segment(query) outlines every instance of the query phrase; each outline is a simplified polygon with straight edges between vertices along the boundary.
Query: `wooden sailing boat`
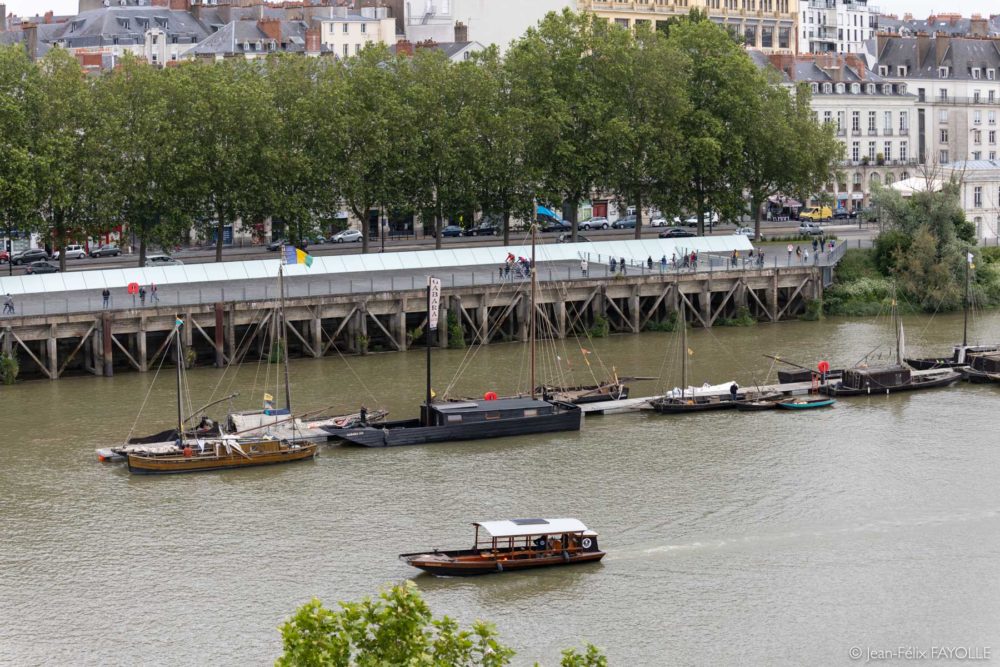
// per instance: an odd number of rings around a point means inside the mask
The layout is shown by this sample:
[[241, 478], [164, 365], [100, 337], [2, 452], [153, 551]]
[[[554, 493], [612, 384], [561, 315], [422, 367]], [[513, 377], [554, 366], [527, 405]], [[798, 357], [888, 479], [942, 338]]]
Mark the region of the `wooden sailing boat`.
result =
[[270, 438], [252, 439], [241, 439], [232, 435], [209, 439], [189, 439], [184, 435], [184, 424], [182, 384], [183, 357], [181, 339], [182, 320], [177, 319], [173, 333], [177, 368], [176, 374], [177, 390], [177, 432], [182, 434], [176, 446], [171, 450], [142, 453], [128, 450], [125, 454], [129, 471], [136, 474], [165, 474], [251, 467], [292, 462], [310, 459], [316, 455], [318, 447], [316, 443], [300, 443]]
[[[979, 345], [968, 345], [968, 324], [970, 304], [970, 271], [973, 261], [973, 257], [970, 252], [966, 258], [965, 269], [965, 287], [963, 301], [963, 336], [961, 345], [954, 345], [951, 357], [913, 358], [905, 359], [906, 364], [916, 370], [926, 370], [944, 368], [958, 368], [972, 365], [972, 355], [994, 353], [1000, 352], [1000, 345], [995, 344]], [[983, 371], [972, 368], [973, 372], [967, 375], [968, 379], [973, 379], [981, 381], [993, 381], [982, 375]]]
[[428, 319], [425, 333], [426, 347], [426, 394], [418, 419], [386, 422], [380, 425], [369, 425], [346, 429], [336, 429], [335, 434], [346, 443], [370, 447], [396, 446], [463, 441], [529, 434], [580, 430], [583, 412], [575, 404], [539, 398], [536, 388], [535, 361], [536, 318], [534, 308], [537, 280], [535, 264], [535, 226], [532, 226], [531, 291], [529, 330], [531, 397], [499, 398], [488, 392], [489, 398], [454, 401], [435, 401], [431, 383], [431, 337], [437, 326], [440, 297], [440, 279], [428, 277], [427, 296]]

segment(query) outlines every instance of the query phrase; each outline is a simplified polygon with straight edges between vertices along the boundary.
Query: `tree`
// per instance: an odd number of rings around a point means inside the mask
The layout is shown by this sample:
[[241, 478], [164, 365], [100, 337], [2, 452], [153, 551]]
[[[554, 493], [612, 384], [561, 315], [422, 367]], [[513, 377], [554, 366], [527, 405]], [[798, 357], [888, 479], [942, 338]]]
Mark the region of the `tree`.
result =
[[[475, 622], [470, 630], [461, 630], [457, 622], [447, 616], [436, 619], [414, 583], [409, 581], [382, 591], [377, 599], [366, 598], [360, 602], [341, 602], [339, 610], [326, 609], [317, 598], [303, 605], [281, 628], [284, 653], [275, 663], [280, 667], [293, 667], [327, 665], [367, 667], [394, 665], [463, 667], [467, 666], [500, 667], [510, 664], [515, 651], [500, 643], [494, 625], [481, 621]], [[565, 667], [607, 667], [607, 660], [595, 646], [588, 645], [582, 654], [572, 650], [564, 650], [561, 664]]]
[[[33, 227], [32, 221], [36, 215], [36, 196], [32, 155], [30, 151], [30, 110], [38, 91], [37, 71], [28, 58], [24, 49], [18, 46], [0, 48], [0, 225], [7, 240], [17, 232], [29, 230]], [[12, 275], [13, 265], [8, 263], [8, 270]], [[0, 250], [12, 250], [12, 248], [0, 246]]]
[[392, 199], [389, 195], [394, 173], [403, 163], [408, 169], [410, 157], [398, 149], [408, 140], [404, 134], [413, 130], [407, 121], [410, 113], [402, 104], [397, 60], [391, 58], [383, 46], [370, 46], [349, 61], [336, 63], [320, 72], [314, 111], [319, 124], [316, 148], [321, 156], [319, 167], [350, 211], [361, 223], [363, 254], [369, 251], [369, 214], [373, 208]]
[[690, 106], [681, 123], [683, 142], [681, 147], [688, 186], [681, 193], [686, 209], [698, 215], [698, 235], [704, 234], [705, 214], [710, 211], [732, 216], [743, 212], [741, 164], [745, 140], [755, 119], [750, 101], [760, 94], [761, 78], [759, 71], [744, 50], [723, 27], [702, 19], [700, 15], [671, 26], [669, 41], [686, 55], [691, 65], [687, 85], [687, 96]]
[[[38, 228], [51, 248], [61, 251], [67, 243], [108, 228], [114, 219], [114, 213], [108, 205], [108, 174], [101, 169], [100, 157], [104, 156], [95, 128], [96, 110], [93, 101], [91, 82], [86, 79], [76, 59], [63, 49], [52, 49], [41, 62], [39, 73], [39, 95], [34, 98], [30, 113], [31, 133], [30, 148], [39, 207]], [[60, 270], [65, 270], [66, 255], [60, 251]]]
[[669, 207], [682, 186], [679, 166], [683, 161], [677, 150], [682, 142], [680, 123], [687, 110], [685, 88], [688, 65], [683, 56], [659, 33], [647, 27], [638, 26], [633, 39], [631, 32], [621, 29], [612, 30], [593, 53], [601, 65], [595, 68], [603, 89], [614, 90], [619, 102], [614, 108], [605, 130], [606, 140], [605, 161], [608, 171], [605, 184], [620, 197], [636, 207], [635, 239], [641, 238], [644, 206], [655, 199], [663, 209]]
[[539, 176], [538, 192], [544, 198], [562, 198], [566, 216], [572, 227], [572, 239], [576, 241], [578, 230], [577, 212], [581, 201], [588, 198], [605, 171], [604, 134], [614, 101], [612, 90], [601, 88], [601, 79], [594, 74], [601, 58], [594, 56], [595, 45], [613, 29], [606, 20], [589, 13], [576, 14], [566, 8], [561, 14], [550, 13], [511, 46], [506, 58], [511, 80], [513, 102], [526, 112], [525, 116], [529, 150], [528, 159]]
[[748, 132], [743, 141], [742, 170], [742, 183], [747, 193], [755, 223], [755, 238], [760, 241], [763, 210], [768, 198], [781, 192], [800, 196], [811, 195], [832, 175], [835, 164], [842, 158], [843, 145], [836, 139], [833, 126], [817, 124], [810, 106], [810, 91], [804, 86], [799, 86], [793, 95], [774, 78], [763, 75], [759, 77], [761, 88], [758, 95], [746, 101], [755, 120], [747, 126]]
[[473, 133], [472, 164], [474, 187], [479, 205], [484, 213], [497, 214], [501, 217], [503, 241], [506, 246], [510, 241], [510, 221], [512, 214], [528, 219], [532, 214], [531, 207], [532, 187], [534, 180], [527, 154], [528, 140], [522, 129], [527, 123], [527, 113], [512, 102], [510, 77], [496, 48], [492, 47], [476, 56], [474, 64], [464, 64], [459, 71], [464, 80], [463, 87], [470, 95]]
[[182, 184], [194, 202], [189, 209], [206, 236], [215, 235], [216, 261], [222, 261], [225, 227], [241, 219], [244, 224], [262, 218], [270, 211], [273, 198], [271, 172], [278, 167], [275, 160], [277, 118], [271, 89], [265, 81], [259, 63], [240, 60], [228, 60], [213, 64], [193, 63], [178, 67], [174, 103], [183, 107], [170, 117], [179, 130], [177, 158], [183, 167]]

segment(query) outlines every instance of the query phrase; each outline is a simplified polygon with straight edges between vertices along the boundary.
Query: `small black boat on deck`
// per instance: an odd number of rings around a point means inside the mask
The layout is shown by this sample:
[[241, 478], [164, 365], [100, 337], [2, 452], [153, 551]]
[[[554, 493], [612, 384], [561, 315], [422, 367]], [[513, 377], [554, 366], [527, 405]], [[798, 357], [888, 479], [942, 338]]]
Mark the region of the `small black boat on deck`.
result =
[[954, 370], [946, 369], [913, 372], [910, 368], [901, 365], [887, 367], [845, 370], [843, 377], [840, 381], [822, 386], [821, 390], [829, 396], [855, 396], [871, 394], [886, 394], [949, 386], [961, 379], [961, 375]]
[[923, 358], [906, 358], [905, 363], [915, 370], [929, 370], [947, 368], [956, 368], [969, 365], [972, 355], [999, 352], [1000, 348], [996, 345], [954, 345], [953, 354], [949, 357]]
[[442, 442], [464, 441], [551, 432], [576, 431], [581, 428], [583, 414], [580, 408], [574, 404], [525, 398], [500, 398], [492, 400], [473, 400], [434, 402], [421, 406], [421, 419], [390, 421], [381, 424], [350, 429], [326, 429], [346, 443], [370, 447], [414, 445]]
[[963, 377], [970, 382], [980, 384], [995, 383], [1000, 384], [1000, 353], [987, 354], [970, 354], [968, 358], [968, 365], [961, 368], [959, 370]]

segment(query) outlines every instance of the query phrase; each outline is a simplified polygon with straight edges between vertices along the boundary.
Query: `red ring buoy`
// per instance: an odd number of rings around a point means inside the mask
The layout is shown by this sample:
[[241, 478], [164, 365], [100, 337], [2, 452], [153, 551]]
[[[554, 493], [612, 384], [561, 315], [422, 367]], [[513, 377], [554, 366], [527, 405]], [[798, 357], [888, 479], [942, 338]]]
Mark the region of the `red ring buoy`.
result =
[[818, 370], [822, 373], [827, 373], [830, 369], [830, 365], [828, 361], [823, 360], [818, 363]]
[[484, 394], [484, 399], [488, 401], [497, 400], [498, 396], [495, 392], [491, 391], [489, 391]]

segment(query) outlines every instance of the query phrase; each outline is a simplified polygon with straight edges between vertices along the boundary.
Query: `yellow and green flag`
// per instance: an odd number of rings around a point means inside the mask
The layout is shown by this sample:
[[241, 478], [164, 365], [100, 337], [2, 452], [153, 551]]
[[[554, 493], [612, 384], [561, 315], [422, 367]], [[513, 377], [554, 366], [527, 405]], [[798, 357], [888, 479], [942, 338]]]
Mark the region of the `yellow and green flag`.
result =
[[312, 256], [302, 250], [290, 245], [286, 245], [283, 249], [284, 256], [283, 261], [284, 264], [304, 264], [308, 267], [310, 267], [313, 261]]

